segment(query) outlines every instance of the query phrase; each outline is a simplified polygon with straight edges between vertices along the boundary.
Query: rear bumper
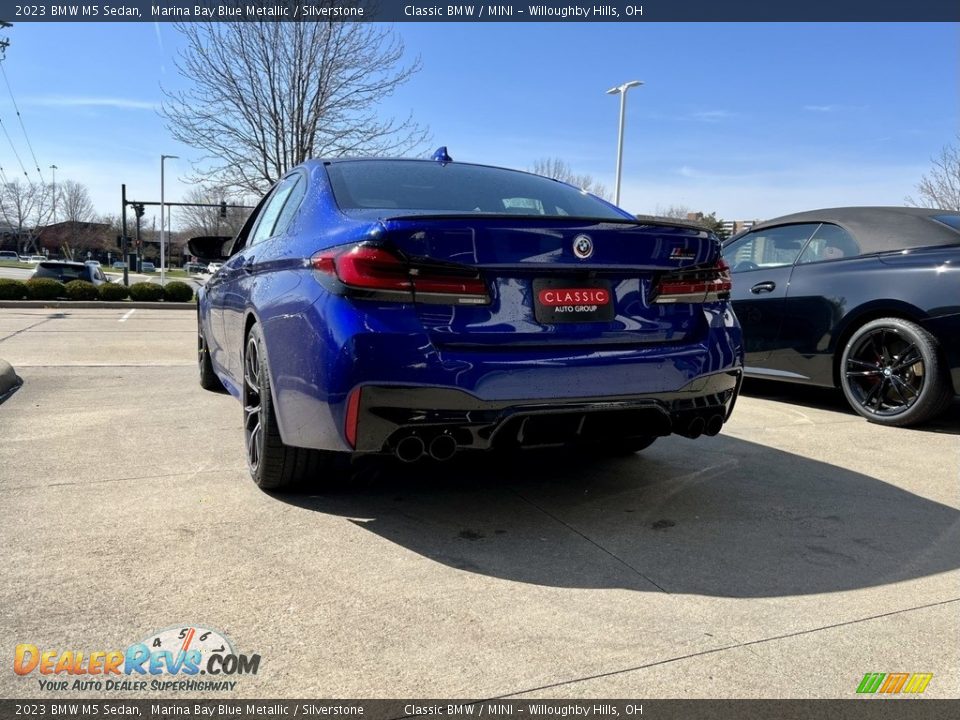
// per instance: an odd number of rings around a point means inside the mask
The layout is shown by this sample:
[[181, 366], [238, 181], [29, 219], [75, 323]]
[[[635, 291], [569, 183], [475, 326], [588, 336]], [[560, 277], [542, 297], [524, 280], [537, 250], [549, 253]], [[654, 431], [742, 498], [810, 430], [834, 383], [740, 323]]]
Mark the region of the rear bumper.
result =
[[569, 398], [554, 400], [482, 400], [464, 391], [446, 388], [363, 386], [358, 411], [356, 451], [369, 453], [392, 452], [404, 438], [416, 436], [427, 446], [437, 435], [451, 435], [460, 449], [523, 448], [548, 447], [678, 433], [694, 437], [705, 431], [714, 434], [730, 416], [742, 382], [742, 371], [735, 369], [701, 377], [677, 391], [623, 397]]

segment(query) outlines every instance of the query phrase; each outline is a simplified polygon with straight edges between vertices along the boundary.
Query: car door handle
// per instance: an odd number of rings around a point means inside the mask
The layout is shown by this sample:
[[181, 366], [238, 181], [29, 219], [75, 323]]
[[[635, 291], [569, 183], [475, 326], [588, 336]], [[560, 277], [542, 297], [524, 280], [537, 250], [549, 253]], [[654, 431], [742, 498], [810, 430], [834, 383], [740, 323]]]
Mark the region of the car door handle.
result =
[[771, 281], [766, 281], [758, 283], [751, 287], [750, 292], [754, 294], [768, 293], [773, 291], [776, 287], [775, 282]]

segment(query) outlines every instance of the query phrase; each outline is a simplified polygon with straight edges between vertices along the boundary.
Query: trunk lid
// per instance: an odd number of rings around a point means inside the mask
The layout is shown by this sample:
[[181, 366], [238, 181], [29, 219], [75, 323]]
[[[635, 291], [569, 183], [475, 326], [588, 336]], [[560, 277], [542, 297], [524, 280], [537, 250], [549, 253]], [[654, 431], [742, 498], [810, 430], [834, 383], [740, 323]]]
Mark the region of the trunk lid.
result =
[[453, 264], [476, 268], [490, 288], [491, 304], [475, 306], [417, 303], [417, 312], [433, 342], [439, 346], [479, 348], [582, 346], [695, 342], [707, 331], [702, 304], [679, 302], [665, 305], [651, 302], [653, 286], [662, 274], [714, 263], [719, 256], [719, 241], [700, 227], [645, 221], [601, 221], [565, 218], [413, 216], [382, 219], [382, 240], [417, 264]]

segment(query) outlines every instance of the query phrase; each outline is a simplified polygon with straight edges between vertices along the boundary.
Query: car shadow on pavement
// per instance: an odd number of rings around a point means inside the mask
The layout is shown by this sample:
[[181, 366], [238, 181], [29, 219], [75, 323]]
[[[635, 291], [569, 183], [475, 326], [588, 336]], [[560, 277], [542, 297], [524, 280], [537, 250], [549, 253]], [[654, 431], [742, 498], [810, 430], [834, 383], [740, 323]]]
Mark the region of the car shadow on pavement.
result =
[[618, 459], [592, 459], [569, 453], [529, 453], [509, 458], [472, 456], [466, 452], [446, 464], [403, 465], [391, 460], [375, 460], [359, 470], [351, 487], [334, 493], [277, 495], [278, 500], [315, 511], [345, 517], [388, 541], [449, 567], [519, 582], [567, 588], [618, 588], [727, 597], [772, 597], [841, 591], [887, 584], [954, 570], [960, 565], [960, 511], [863, 474], [768, 447], [722, 435], [705, 442], [668, 438], [636, 456]]
[[[741, 394], [762, 399], [788, 403], [805, 407], [843, 413], [866, 422], [855, 412], [850, 407], [840, 390], [750, 378], [743, 383]], [[904, 428], [905, 431], [916, 431], [960, 435], [960, 401], [955, 400], [945, 412], [932, 420], [912, 428]]]

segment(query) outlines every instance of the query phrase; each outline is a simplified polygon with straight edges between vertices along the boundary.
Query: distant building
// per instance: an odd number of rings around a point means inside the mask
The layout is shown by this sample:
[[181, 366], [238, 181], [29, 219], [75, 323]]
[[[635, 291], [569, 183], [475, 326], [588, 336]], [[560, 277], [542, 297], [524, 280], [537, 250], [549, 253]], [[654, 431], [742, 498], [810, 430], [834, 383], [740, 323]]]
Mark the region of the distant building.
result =
[[731, 221], [723, 221], [722, 225], [724, 230], [728, 237], [751, 229], [759, 221], [755, 220], [735, 220]]
[[60, 255], [65, 245], [73, 250], [98, 250], [115, 244], [112, 226], [108, 223], [80, 222], [66, 221], [41, 227], [36, 230], [37, 243], [39, 247], [47, 250], [50, 255]]

